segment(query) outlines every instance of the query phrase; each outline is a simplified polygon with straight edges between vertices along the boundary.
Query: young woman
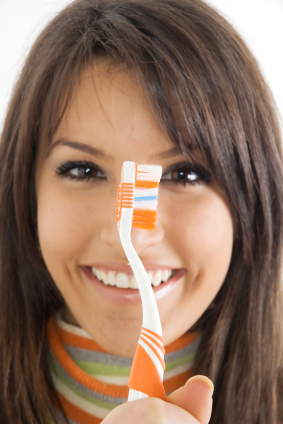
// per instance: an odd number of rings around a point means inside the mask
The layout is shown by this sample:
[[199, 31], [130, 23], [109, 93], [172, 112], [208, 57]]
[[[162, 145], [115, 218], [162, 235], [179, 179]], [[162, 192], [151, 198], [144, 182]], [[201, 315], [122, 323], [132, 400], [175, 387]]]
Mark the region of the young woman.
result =
[[[208, 376], [215, 385], [211, 424], [276, 424], [283, 422], [282, 391], [281, 266], [282, 260], [282, 154], [280, 137], [272, 97], [250, 52], [229, 24], [205, 3], [199, 0], [76, 0], [61, 12], [40, 35], [30, 53], [11, 99], [0, 142], [0, 418], [4, 424], [93, 423], [117, 424], [122, 423], [207, 423], [211, 412], [211, 397], [204, 378], [198, 377], [185, 384], [190, 375]], [[133, 244], [151, 278], [161, 318], [166, 350], [164, 386], [169, 402], [149, 398], [127, 403], [127, 381], [141, 328], [142, 310], [139, 295], [118, 236], [115, 218], [117, 191], [122, 165], [125, 160], [162, 165], [163, 174], [160, 186], [156, 229], [152, 232], [132, 228]]]

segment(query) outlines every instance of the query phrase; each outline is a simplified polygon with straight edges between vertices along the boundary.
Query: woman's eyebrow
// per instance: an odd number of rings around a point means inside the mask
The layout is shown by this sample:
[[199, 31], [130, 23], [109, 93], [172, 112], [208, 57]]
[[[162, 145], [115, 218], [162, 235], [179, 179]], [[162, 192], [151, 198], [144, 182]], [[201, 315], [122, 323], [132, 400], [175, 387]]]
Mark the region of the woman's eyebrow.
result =
[[[65, 138], [60, 138], [50, 145], [47, 151], [47, 156], [49, 156], [53, 149], [59, 145], [66, 146], [79, 150], [108, 161], [113, 161], [114, 157], [105, 153], [105, 152], [99, 149], [83, 143], [76, 141], [72, 141]], [[157, 161], [166, 159], [183, 154], [181, 148], [175, 145], [173, 148], [157, 154], [150, 157], [150, 160]]]
[[109, 161], [113, 161], [113, 156], [107, 154], [101, 150], [97, 148], [95, 148], [87, 144], [82, 143], [77, 141], [72, 141], [65, 138], [60, 138], [50, 145], [47, 152], [47, 156], [49, 156], [52, 150], [59, 145], [66, 146], [85, 152], [92, 155]]
[[[182, 155], [184, 154], [181, 148], [177, 146], [174, 146], [174, 147], [170, 149], [152, 156], [151, 155], [151, 160], [157, 161], [160, 160], [164, 159], [168, 159], [172, 157]], [[191, 148], [190, 150], [192, 150]]]

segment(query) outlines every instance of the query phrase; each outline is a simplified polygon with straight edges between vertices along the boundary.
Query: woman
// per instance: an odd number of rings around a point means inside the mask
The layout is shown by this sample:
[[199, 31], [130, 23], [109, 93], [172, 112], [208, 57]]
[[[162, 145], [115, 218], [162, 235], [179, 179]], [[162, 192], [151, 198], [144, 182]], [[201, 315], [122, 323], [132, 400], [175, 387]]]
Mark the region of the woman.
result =
[[[98, 272], [127, 274], [127, 262], [120, 245], [112, 215], [115, 205], [119, 173], [123, 160], [150, 161], [163, 165], [163, 176], [159, 196], [157, 229], [151, 234], [133, 230], [134, 245], [149, 272], [164, 269], [180, 276], [172, 290], [157, 300], [167, 349], [185, 336], [197, 335], [197, 349], [191, 374], [208, 376], [215, 384], [211, 423], [279, 423], [282, 418], [281, 394], [282, 344], [281, 316], [282, 192], [282, 156], [278, 125], [271, 96], [254, 59], [243, 42], [227, 22], [204, 2], [187, 0], [165, 1], [106, 1], [80, 0], [72, 3], [55, 18], [38, 38], [27, 60], [11, 100], [1, 139], [0, 207], [1, 355], [1, 414], [5, 423], [47, 423], [66, 414], [70, 422], [100, 422], [107, 414], [89, 413], [90, 417], [73, 419], [74, 404], [55, 377], [60, 367], [68, 380], [67, 362], [77, 370], [70, 346], [62, 341], [59, 355], [53, 342], [63, 327], [95, 342], [103, 357], [133, 358], [141, 323], [141, 305], [126, 301], [122, 286], [118, 291], [118, 300]], [[180, 405], [177, 390], [185, 383], [178, 379], [168, 404], [148, 399], [128, 403], [119, 395], [122, 404], [105, 418], [105, 423], [155, 419], [154, 410], [160, 422], [191, 422], [193, 390], [188, 394], [188, 406]], [[200, 422], [208, 422], [208, 413], [203, 417], [195, 415]], [[54, 363], [64, 352], [66, 362]], [[75, 408], [86, 413], [83, 402]], [[136, 412], [151, 411], [142, 418]], [[96, 402], [99, 395], [87, 392]], [[178, 403], [186, 415], [179, 416]], [[209, 409], [209, 399], [202, 406]]]

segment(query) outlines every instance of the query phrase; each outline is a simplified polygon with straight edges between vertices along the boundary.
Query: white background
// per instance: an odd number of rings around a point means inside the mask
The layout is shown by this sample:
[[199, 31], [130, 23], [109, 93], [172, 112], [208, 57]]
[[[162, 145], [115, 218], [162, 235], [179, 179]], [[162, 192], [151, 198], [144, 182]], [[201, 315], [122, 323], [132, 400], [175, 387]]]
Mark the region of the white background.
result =
[[[279, 109], [283, 129], [283, 114], [283, 0], [206, 0], [209, 4], [213, 6], [232, 23], [245, 40], [258, 60], [262, 70], [272, 90]], [[0, 0], [0, 133], [7, 106], [16, 78], [19, 73], [25, 57], [37, 35], [46, 24], [61, 9], [71, 0]]]

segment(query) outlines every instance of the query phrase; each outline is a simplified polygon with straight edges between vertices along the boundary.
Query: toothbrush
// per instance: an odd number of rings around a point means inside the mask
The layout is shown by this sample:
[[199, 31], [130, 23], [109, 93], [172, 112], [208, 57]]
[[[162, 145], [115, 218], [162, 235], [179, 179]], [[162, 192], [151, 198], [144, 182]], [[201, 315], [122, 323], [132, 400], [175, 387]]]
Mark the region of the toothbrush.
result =
[[133, 247], [131, 240], [131, 227], [154, 231], [156, 218], [158, 188], [162, 173], [162, 167], [158, 165], [139, 165], [134, 162], [128, 161], [123, 163], [120, 186], [119, 184], [118, 192], [116, 218], [120, 239], [127, 258], [131, 266], [137, 282], [141, 297], [143, 313], [142, 328], [128, 383], [129, 391], [128, 401], [149, 397], [155, 397], [166, 400], [166, 396], [163, 384], [163, 378], [165, 366], [164, 357], [165, 350], [161, 324], [158, 309], [150, 281], [141, 261]]

